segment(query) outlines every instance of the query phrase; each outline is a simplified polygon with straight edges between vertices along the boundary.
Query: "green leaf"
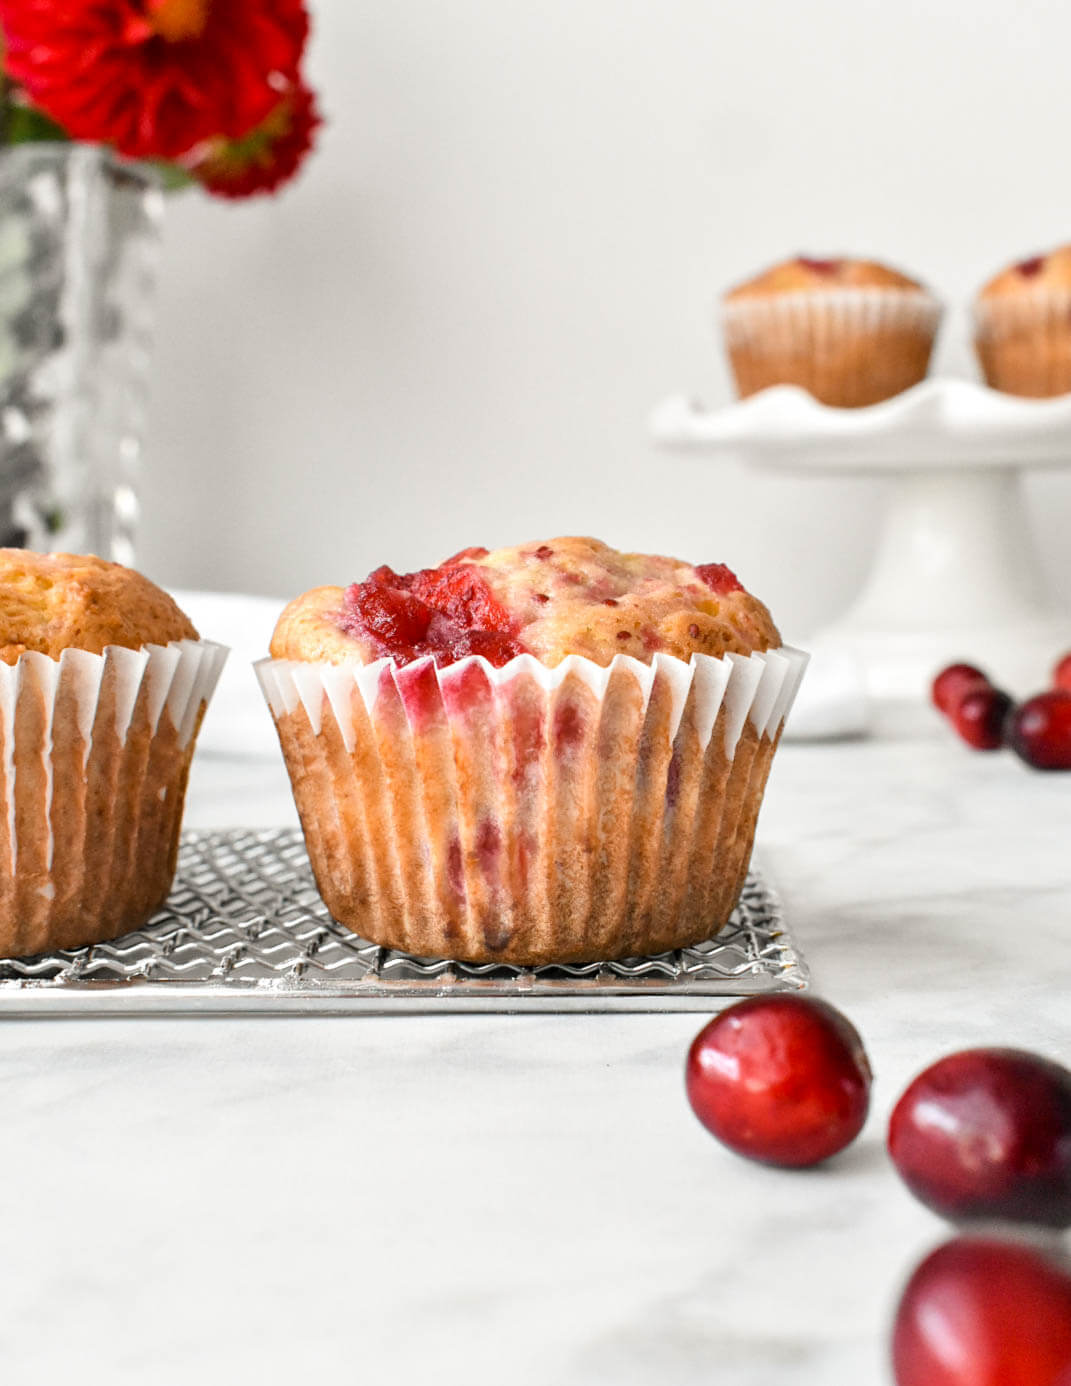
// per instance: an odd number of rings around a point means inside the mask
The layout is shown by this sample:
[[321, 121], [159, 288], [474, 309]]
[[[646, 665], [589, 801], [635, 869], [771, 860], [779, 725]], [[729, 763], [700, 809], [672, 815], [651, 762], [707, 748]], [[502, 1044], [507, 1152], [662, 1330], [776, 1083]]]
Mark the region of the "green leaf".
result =
[[68, 137], [61, 127], [41, 112], [31, 107], [12, 102], [8, 104], [4, 113], [3, 132], [3, 141], [8, 144], [17, 144], [38, 141], [67, 141]]
[[169, 193], [183, 190], [194, 185], [196, 181], [190, 173], [180, 165], [160, 159], [148, 159], [141, 162], [147, 167], [152, 169], [160, 180], [163, 190]]
[[[22, 99], [8, 100], [0, 108], [0, 143], [11, 145], [33, 142], [71, 142], [62, 127], [42, 112], [27, 104]], [[164, 192], [173, 192], [192, 186], [196, 181], [190, 173], [178, 164], [160, 159], [147, 159], [139, 162], [156, 175]]]

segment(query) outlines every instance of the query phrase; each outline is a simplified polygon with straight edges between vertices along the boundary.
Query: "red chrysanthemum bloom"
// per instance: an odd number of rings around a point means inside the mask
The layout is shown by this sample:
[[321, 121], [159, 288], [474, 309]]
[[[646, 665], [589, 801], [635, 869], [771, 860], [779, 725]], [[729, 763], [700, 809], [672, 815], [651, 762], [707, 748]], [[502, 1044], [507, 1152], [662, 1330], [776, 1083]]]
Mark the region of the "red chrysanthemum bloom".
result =
[[212, 193], [227, 198], [243, 198], [254, 194], [273, 192], [294, 175], [313, 145], [313, 133], [321, 123], [312, 92], [303, 85], [297, 85], [282, 99], [264, 122], [240, 140], [212, 140], [202, 147], [187, 164], [189, 172]]
[[280, 92], [295, 80], [309, 25], [304, 0], [0, 0], [0, 19], [6, 44], [5, 65], [9, 76], [23, 88], [31, 101], [75, 139], [107, 143], [128, 157], [174, 159], [211, 137], [240, 138], [266, 119], [280, 101]]

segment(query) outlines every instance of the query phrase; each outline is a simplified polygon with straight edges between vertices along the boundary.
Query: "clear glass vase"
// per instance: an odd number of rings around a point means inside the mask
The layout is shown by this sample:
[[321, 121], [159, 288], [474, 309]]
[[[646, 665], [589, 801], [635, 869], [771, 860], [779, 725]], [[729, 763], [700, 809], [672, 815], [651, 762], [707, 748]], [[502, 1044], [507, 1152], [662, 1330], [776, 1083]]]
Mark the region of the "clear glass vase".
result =
[[0, 151], [0, 545], [93, 554], [130, 564], [133, 560], [138, 508], [138, 482], [151, 346], [152, 313], [163, 207], [163, 191], [152, 171], [122, 162], [97, 146], [36, 142]]

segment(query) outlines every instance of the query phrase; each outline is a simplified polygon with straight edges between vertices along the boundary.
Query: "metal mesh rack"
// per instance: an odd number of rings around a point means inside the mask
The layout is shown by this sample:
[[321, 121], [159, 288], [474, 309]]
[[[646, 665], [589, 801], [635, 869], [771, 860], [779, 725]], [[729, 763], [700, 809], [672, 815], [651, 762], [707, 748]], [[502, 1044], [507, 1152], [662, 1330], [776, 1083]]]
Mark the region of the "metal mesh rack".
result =
[[184, 835], [176, 882], [166, 905], [141, 931], [88, 948], [0, 962], [0, 1014], [75, 1014], [314, 1013], [601, 1011], [713, 1010], [713, 999], [806, 988], [809, 971], [784, 926], [780, 904], [759, 873], [751, 873], [730, 923], [716, 938], [691, 949], [615, 962], [530, 968], [415, 958], [367, 942], [332, 920], [317, 891], [300, 831], [192, 831]]

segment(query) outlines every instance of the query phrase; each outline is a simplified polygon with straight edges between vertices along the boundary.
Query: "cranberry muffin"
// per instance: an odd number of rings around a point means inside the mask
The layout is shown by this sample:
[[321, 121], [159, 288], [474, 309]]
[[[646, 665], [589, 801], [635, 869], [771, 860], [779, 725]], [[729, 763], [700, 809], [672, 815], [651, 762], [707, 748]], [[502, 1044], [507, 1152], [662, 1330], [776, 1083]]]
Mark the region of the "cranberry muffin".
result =
[[197, 729], [226, 654], [223, 648], [200, 641], [192, 624], [168, 595], [135, 571], [90, 556], [42, 555], [20, 550], [0, 551], [0, 956], [17, 956], [96, 943], [141, 926], [166, 897], [173, 879], [186, 783]]
[[419, 955], [522, 964], [583, 961], [662, 952], [707, 939], [725, 923], [742, 887], [771, 756], [804, 666], [803, 656], [784, 649], [770, 615], [723, 564], [692, 565], [673, 558], [620, 553], [593, 539], [563, 538], [497, 550], [469, 549], [432, 569], [401, 575], [383, 566], [351, 587], [317, 587], [285, 608], [258, 674], [275, 720], [319, 888], [335, 919], [371, 941]]
[[993, 277], [980, 291], [974, 303], [975, 348], [986, 382], [996, 390], [1027, 397], [1051, 397], [1071, 392], [1071, 245], [1018, 261]]
[[860, 407], [892, 397], [922, 380], [926, 375], [941, 311], [939, 303], [922, 284], [899, 271], [873, 261], [845, 258], [819, 259], [798, 255], [729, 290], [722, 299], [722, 323], [731, 366], [741, 398], [776, 384], [798, 384], [823, 403], [841, 407]]

